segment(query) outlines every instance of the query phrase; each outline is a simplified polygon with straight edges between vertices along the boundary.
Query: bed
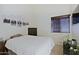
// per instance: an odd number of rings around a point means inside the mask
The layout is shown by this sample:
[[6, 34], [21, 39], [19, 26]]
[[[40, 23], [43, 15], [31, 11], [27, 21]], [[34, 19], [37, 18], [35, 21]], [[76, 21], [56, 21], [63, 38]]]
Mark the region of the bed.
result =
[[41, 37], [35, 36], [25, 35], [23, 36], [12, 38], [8, 40], [7, 41], [5, 45], [6, 48], [12, 51], [18, 55], [49, 55], [50, 54], [53, 47], [54, 47], [54, 43], [52, 39], [48, 37]]

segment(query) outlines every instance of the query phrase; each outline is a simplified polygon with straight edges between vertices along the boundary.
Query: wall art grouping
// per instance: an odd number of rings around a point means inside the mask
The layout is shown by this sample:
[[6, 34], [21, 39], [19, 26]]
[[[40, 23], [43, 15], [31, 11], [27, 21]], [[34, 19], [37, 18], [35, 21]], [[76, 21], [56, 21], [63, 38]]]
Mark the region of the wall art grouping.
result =
[[5, 18], [3, 19], [3, 23], [8, 23], [12, 25], [16, 25], [21, 26], [29, 25], [29, 23], [27, 22], [18, 21]]

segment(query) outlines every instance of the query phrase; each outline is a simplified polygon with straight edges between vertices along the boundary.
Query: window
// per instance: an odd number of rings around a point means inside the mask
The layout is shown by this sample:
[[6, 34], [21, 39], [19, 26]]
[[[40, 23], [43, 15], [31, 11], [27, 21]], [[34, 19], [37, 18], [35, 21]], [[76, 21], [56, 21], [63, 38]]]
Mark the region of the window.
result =
[[51, 17], [51, 31], [54, 32], [58, 32], [56, 33], [60, 32], [65, 33], [69, 33], [70, 31], [70, 15], [62, 15], [64, 16]]
[[79, 13], [74, 13], [72, 16], [73, 22], [72, 20], [73, 24], [75, 24], [79, 23]]

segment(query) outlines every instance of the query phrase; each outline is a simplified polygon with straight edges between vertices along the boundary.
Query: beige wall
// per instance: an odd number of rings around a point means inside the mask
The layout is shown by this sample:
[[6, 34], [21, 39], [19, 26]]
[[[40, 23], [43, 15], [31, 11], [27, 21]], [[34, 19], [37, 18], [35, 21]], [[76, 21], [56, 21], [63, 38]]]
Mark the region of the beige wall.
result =
[[[33, 6], [30, 4], [1, 4], [0, 7], [0, 16], [2, 16], [7, 17], [5, 16], [9, 17], [7, 16], [11, 17], [9, 16], [14, 17], [15, 16], [17, 18], [19, 17], [17, 16], [22, 17], [24, 18], [19, 20], [25, 21], [30, 23], [30, 25], [33, 25], [34, 24], [33, 17], [34, 19], [33, 15], [34, 17]], [[17, 20], [17, 19], [16, 19], [16, 20]]]
[[[61, 5], [57, 4], [59, 5], [53, 4], [52, 5], [50, 4], [45, 5], [43, 4], [39, 5], [41, 4], [35, 5], [18, 5], [14, 4], [16, 5], [0, 5], [0, 15], [7, 16], [13, 16], [11, 15], [19, 16], [23, 16], [26, 18], [22, 20], [24, 21], [28, 21], [30, 23], [29, 27], [37, 27], [38, 29], [37, 34], [38, 32], [38, 36], [47, 36], [52, 37], [52, 38], [56, 43], [59, 42], [58, 44], [63, 41], [64, 37], [68, 34], [70, 33], [51, 33], [51, 17], [56, 16], [68, 14], [72, 13], [72, 12], [76, 6], [77, 5], [71, 4], [72, 5], [68, 4], [62, 4], [64, 5], [60, 4]], [[26, 30], [24, 30], [24, 33], [26, 33]]]
[[[52, 37], [52, 38], [56, 43], [57, 44], [61, 43], [63, 41], [64, 37], [68, 35], [70, 33], [51, 33], [51, 17], [62, 15], [69, 14], [73, 13], [72, 12], [76, 6], [77, 5], [68, 5], [70, 4], [64, 5], [66, 4], [62, 5], [52, 5], [48, 4], [50, 5], [35, 5], [35, 11], [34, 9], [35, 15], [35, 20], [36, 26], [38, 29], [38, 36], [48, 36]], [[71, 37], [71, 36], [70, 35], [70, 37]]]
[[[19, 33], [22, 33], [22, 34], [27, 34], [28, 31], [27, 31], [27, 28], [32, 25], [33, 27], [34, 21], [33, 21], [33, 10], [32, 10], [33, 8], [32, 8], [32, 5], [27, 5], [26, 4], [24, 5], [24, 4], [0, 4], [0, 37], [2, 39], [3, 38], [3, 39], [6, 38], [17, 33], [19, 34]], [[12, 20], [16, 20], [16, 21], [29, 22], [29, 25], [26, 26], [18, 27], [18, 26], [12, 26], [11, 24], [3, 23], [3, 20], [4, 18], [7, 18]], [[3, 37], [5, 37], [3, 38]]]

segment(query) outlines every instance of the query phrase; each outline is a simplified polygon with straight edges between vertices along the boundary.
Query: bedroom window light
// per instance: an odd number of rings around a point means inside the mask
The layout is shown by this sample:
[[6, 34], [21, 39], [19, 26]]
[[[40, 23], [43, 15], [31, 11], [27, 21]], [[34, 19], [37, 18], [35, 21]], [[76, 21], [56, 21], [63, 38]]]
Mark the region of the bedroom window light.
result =
[[51, 17], [51, 32], [60, 33], [69, 33], [70, 31], [70, 15], [62, 15], [64, 16]]

